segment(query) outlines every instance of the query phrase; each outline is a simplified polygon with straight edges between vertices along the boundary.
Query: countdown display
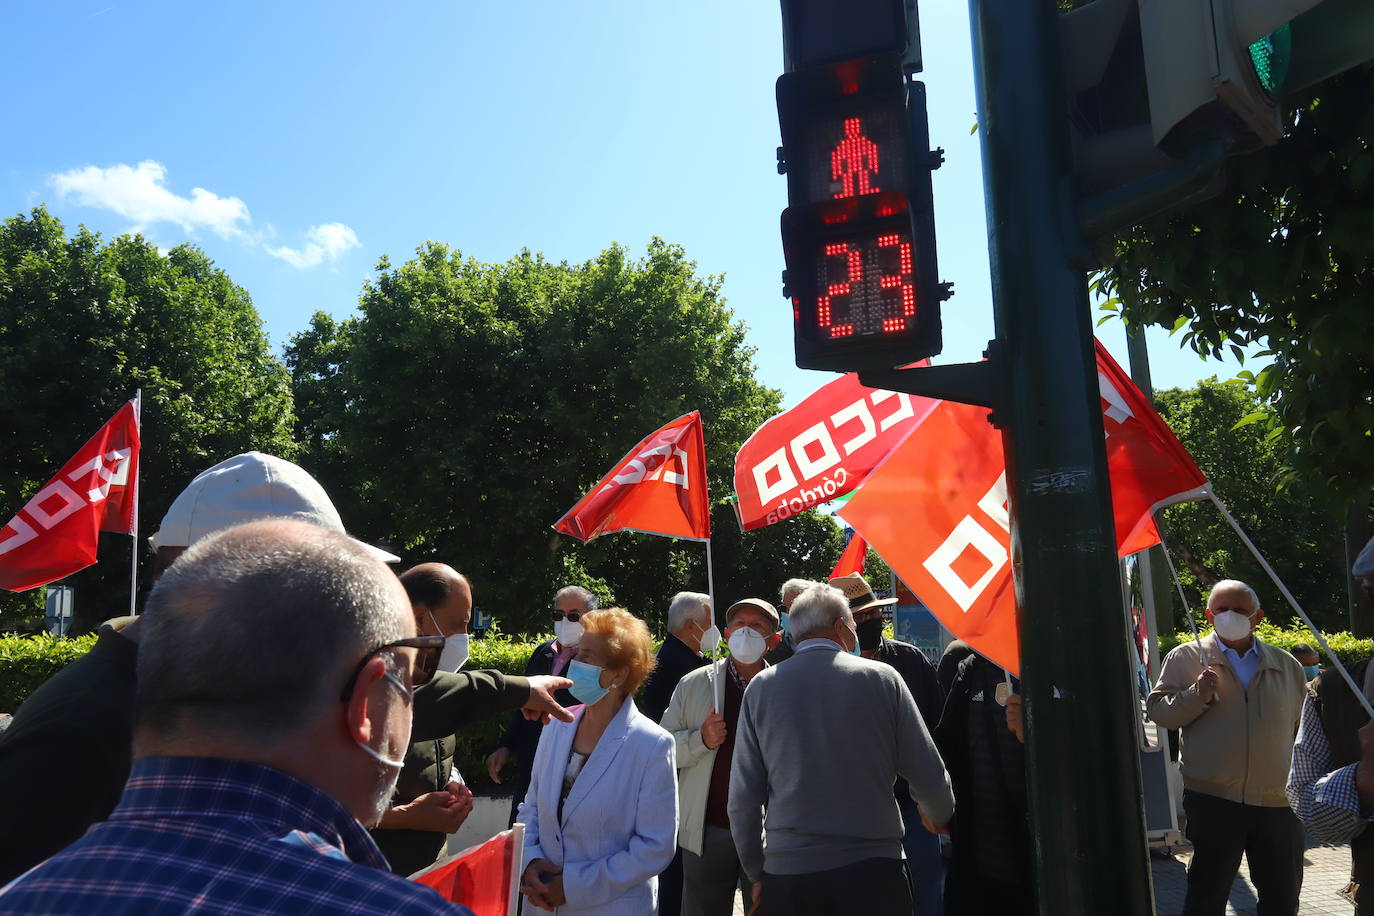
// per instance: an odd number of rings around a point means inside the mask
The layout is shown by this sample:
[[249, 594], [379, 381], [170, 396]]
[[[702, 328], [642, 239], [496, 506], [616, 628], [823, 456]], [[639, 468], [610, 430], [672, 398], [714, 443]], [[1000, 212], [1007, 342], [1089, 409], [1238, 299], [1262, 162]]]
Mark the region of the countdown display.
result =
[[813, 243], [816, 247], [811, 259], [815, 265], [815, 278], [807, 290], [809, 302], [798, 328], [802, 335], [813, 340], [904, 333], [914, 329], [917, 312], [917, 286], [912, 243], [909, 232], [895, 228], [888, 231], [851, 234]]

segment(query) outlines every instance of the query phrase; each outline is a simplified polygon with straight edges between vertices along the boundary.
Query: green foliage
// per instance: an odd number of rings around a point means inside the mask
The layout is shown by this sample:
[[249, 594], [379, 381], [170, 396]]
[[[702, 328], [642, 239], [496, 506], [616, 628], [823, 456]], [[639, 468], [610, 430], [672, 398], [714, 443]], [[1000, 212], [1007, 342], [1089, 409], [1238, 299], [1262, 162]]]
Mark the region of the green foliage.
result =
[[1289, 102], [1287, 114], [1293, 127], [1276, 147], [1228, 161], [1226, 192], [1208, 202], [1122, 233], [1116, 239], [1115, 258], [1100, 277], [1102, 291], [1120, 299], [1122, 314], [1131, 324], [1189, 328], [1182, 341], [1202, 355], [1241, 354], [1240, 346], [1259, 344], [1267, 364], [1240, 375], [1274, 411], [1262, 424], [1285, 450], [1285, 481], [1310, 480], [1313, 493], [1339, 507], [1350, 501], [1366, 507], [1374, 479], [1374, 355], [1367, 343], [1374, 335], [1374, 310], [1369, 309], [1368, 290], [1374, 282], [1374, 251], [1368, 243], [1374, 210], [1374, 109], [1367, 103], [1374, 86], [1374, 66], [1365, 65], [1321, 84]]
[[[1286, 468], [1284, 446], [1266, 436], [1266, 422], [1274, 412], [1240, 381], [1219, 382], [1213, 377], [1190, 389], [1172, 389], [1156, 393], [1156, 402], [1161, 413], [1212, 483], [1213, 487], [1298, 600], [1321, 627], [1346, 626], [1344, 556], [1340, 527], [1325, 513], [1323, 504], [1297, 485], [1281, 488], [1277, 485]], [[1199, 501], [1168, 508], [1164, 513], [1164, 533], [1191, 604], [1200, 609], [1211, 586], [1223, 578], [1241, 579], [1256, 589], [1268, 617], [1280, 623], [1292, 619], [1292, 610], [1211, 502]], [[1174, 606], [1176, 625], [1183, 625], [1182, 609]]]
[[[1316, 650], [1321, 657], [1323, 665], [1329, 665], [1329, 658], [1306, 627], [1301, 625], [1290, 628], [1282, 628], [1264, 621], [1255, 630], [1261, 641], [1289, 651], [1297, 644], [1304, 643]], [[1323, 635], [1335, 655], [1347, 666], [1374, 655], [1374, 639], [1354, 637], [1350, 632], [1324, 632]], [[1171, 634], [1162, 634], [1159, 638], [1161, 657], [1181, 643], [1190, 642], [1194, 639], [1191, 631], [1186, 630]], [[1212, 632], [1208, 629], [1201, 629], [1198, 634], [1204, 638]]]
[[[140, 515], [147, 531], [191, 478], [214, 462], [251, 448], [292, 458], [292, 401], [287, 370], [271, 352], [250, 297], [198, 249], [184, 244], [164, 254], [140, 236], [123, 236], [106, 243], [83, 227], [68, 239], [60, 222], [40, 208], [0, 223], [0, 389], [10, 394], [0, 406], [0, 428], [9, 447], [0, 472], [0, 512], [11, 516], [140, 387], [143, 391]], [[78, 629], [124, 612], [127, 600], [130, 538], [102, 535], [101, 562], [65, 580], [75, 588]], [[0, 597], [0, 627], [15, 625], [34, 616], [34, 595]]]
[[95, 642], [95, 634], [72, 638], [55, 637], [45, 633], [31, 636], [0, 636], [0, 712], [14, 712], [24, 700], [40, 685], [72, 661], [86, 653]]
[[[516, 631], [546, 625], [541, 615], [556, 587], [577, 581], [661, 626], [668, 598], [678, 589], [706, 590], [703, 544], [628, 533], [604, 537], [584, 546], [554, 533], [549, 527], [641, 438], [675, 416], [700, 409], [706, 428], [709, 490], [717, 499], [731, 492], [734, 453], [749, 434], [780, 407], [780, 393], [755, 381], [752, 349], [720, 295], [720, 278], [699, 276], [681, 248], [655, 239], [638, 261], [616, 245], [584, 264], [554, 264], [526, 251], [503, 264], [484, 264], [430, 241], [399, 268], [383, 258], [360, 298], [358, 317], [338, 323], [322, 313], [289, 344], [286, 357], [299, 398], [297, 436], [306, 448], [305, 460], [335, 499], [354, 534], [393, 546], [407, 561], [442, 560], [472, 575], [478, 604]], [[742, 538], [728, 503], [716, 502], [712, 514], [717, 600], [772, 592], [788, 576], [824, 574], [836, 557], [839, 533], [831, 521], [808, 515]]]

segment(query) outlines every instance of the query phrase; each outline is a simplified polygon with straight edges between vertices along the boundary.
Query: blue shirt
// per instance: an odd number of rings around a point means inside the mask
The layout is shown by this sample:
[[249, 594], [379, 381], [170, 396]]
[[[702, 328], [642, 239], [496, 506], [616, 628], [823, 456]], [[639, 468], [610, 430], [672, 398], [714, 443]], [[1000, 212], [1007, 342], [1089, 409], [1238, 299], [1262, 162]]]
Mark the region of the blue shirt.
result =
[[1261, 661], [1256, 641], [1252, 639], [1251, 648], [1242, 656], [1229, 646], [1222, 645], [1224, 658], [1226, 658], [1244, 689], [1248, 690], [1249, 683], [1260, 666]]
[[470, 914], [471, 910], [449, 903], [431, 889], [391, 874], [381, 853], [362, 826], [337, 801], [312, 786], [267, 766], [232, 760], [160, 756], [135, 762], [119, 803], [107, 821], [93, 825], [81, 839], [0, 889], [0, 913], [101, 914], [261, 913], [266, 914]]

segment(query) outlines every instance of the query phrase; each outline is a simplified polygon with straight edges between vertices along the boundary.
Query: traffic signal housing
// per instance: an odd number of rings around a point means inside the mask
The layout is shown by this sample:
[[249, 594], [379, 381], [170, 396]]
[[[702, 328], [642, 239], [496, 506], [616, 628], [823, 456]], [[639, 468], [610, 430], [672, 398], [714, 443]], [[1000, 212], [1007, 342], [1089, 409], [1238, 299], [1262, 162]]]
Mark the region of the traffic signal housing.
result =
[[788, 179], [788, 206], [781, 219], [786, 265], [784, 292], [793, 302], [796, 362], [802, 368], [850, 371], [893, 368], [940, 352], [940, 300], [949, 294], [938, 280], [930, 171], [940, 163], [940, 154], [929, 149], [924, 84], [909, 79], [908, 70], [919, 57], [919, 47], [913, 50], [914, 10], [901, 0], [856, 0], [844, 5], [827, 0], [786, 0], [783, 4], [786, 54], [792, 68], [776, 82], [781, 139], [780, 164]]

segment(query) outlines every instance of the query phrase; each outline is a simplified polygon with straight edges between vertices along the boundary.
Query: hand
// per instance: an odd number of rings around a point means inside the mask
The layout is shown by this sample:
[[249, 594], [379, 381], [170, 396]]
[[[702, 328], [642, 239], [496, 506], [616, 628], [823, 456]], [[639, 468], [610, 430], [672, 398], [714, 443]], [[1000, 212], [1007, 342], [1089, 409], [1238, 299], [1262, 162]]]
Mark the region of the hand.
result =
[[[447, 791], [454, 797], [454, 806], [461, 809], [461, 819], [459, 826], [463, 823], [470, 814], [474, 805], [474, 796], [469, 787], [462, 783], [451, 781], [446, 787]], [[455, 831], [450, 829], [450, 833]]]
[[448, 834], [458, 830], [472, 809], [472, 801], [470, 791], [461, 803], [449, 789], [424, 794], [410, 802], [392, 809], [383, 820], [383, 826], [396, 826], [408, 829], [430, 831]]
[[500, 772], [510, 758], [510, 750], [505, 747], [497, 747], [486, 759], [487, 772], [489, 776], [494, 783], [501, 784]]
[[756, 913], [761, 912], [762, 883], [761, 880], [752, 882], [752, 905], [750, 913]]
[[709, 749], [717, 748], [725, 741], [727, 734], [727, 728], [724, 718], [712, 707], [707, 717], [703, 722], [700, 729], [701, 739], [704, 745]]
[[929, 833], [938, 835], [941, 834], [948, 835], [950, 832], [948, 824], [938, 824], [931, 820], [922, 809], [918, 806], [918, 811], [923, 826]]
[[1209, 665], [1197, 678], [1196, 684], [1199, 695], [1204, 703], [1211, 703], [1219, 694], [1219, 676], [1216, 670]]
[[[560, 875], [562, 870], [544, 858], [536, 858], [528, 864], [522, 876], [520, 887], [520, 892], [526, 896], [532, 904], [544, 909], [553, 910], [558, 904], [552, 902], [550, 897], [551, 883], [546, 883], [545, 879]], [[558, 878], [558, 892], [562, 896], [561, 878]]]
[[522, 710], [524, 717], [529, 720], [547, 724], [553, 716], [565, 722], [573, 721], [574, 716], [556, 701], [554, 695], [557, 691], [570, 688], [573, 682], [566, 678], [547, 675], [535, 675], [528, 678], [530, 686], [530, 694]]
[[1024, 744], [1023, 699], [1021, 695], [1013, 693], [1008, 696], [1005, 711], [1007, 727], [1017, 738], [1020, 743]]

